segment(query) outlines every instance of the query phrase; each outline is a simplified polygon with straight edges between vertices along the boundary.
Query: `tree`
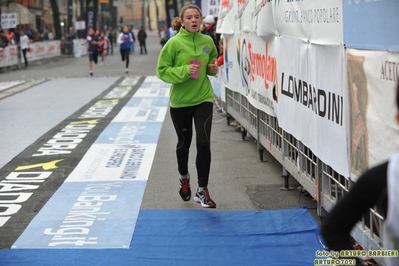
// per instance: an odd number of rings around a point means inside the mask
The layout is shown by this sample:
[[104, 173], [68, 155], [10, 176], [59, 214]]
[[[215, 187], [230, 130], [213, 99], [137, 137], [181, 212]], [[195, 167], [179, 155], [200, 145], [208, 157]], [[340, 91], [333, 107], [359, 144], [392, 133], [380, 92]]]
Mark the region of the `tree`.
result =
[[59, 10], [57, 2], [57, 0], [50, 0], [51, 5], [53, 13], [53, 18], [55, 33], [55, 39], [60, 39], [61, 37], [61, 32], [60, 15]]

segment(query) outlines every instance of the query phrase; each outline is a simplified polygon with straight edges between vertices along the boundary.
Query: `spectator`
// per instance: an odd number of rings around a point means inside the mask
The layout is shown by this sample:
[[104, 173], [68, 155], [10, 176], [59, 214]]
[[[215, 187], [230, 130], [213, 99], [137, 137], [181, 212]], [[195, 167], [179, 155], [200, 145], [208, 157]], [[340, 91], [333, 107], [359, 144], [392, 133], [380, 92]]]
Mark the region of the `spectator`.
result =
[[54, 40], [54, 35], [51, 30], [50, 32], [49, 30], [48, 35], [48, 40]]
[[76, 33], [74, 31], [73, 27], [70, 27], [68, 32], [66, 36], [66, 38], [68, 41], [72, 41], [77, 38]]
[[162, 47], [165, 45], [168, 39], [167, 38], [167, 31], [168, 31], [165, 25], [162, 25], [160, 33], [160, 43]]
[[133, 30], [134, 26], [131, 26], [130, 29], [130, 33], [132, 37], [132, 40], [130, 48], [130, 53], [133, 54], [135, 50], [135, 44], [136, 40], [135, 35]]
[[144, 26], [141, 26], [139, 31], [138, 34], [138, 39], [140, 46], [140, 54], [143, 54], [143, 49], [146, 55], [147, 54], [146, 43], [147, 34], [146, 33], [143, 27]]
[[209, 36], [213, 39], [215, 46], [217, 47], [219, 46], [219, 42], [217, 38], [216, 37], [216, 27], [215, 18], [211, 15], [209, 15], [205, 17], [201, 32]]
[[167, 38], [168, 40], [177, 34], [177, 32], [178, 31], [174, 30], [172, 26], [170, 26], [167, 32]]
[[5, 33], [4, 30], [0, 30], [0, 47], [3, 48], [9, 45], [7, 44], [9, 43]]
[[11, 30], [7, 30], [6, 38], [7, 38], [9, 44], [14, 44], [18, 43], [16, 39], [16, 37], [15, 33]]
[[26, 35], [24, 31], [21, 31], [18, 45], [19, 45], [23, 55], [25, 66], [25, 68], [28, 68], [27, 51], [28, 53], [29, 45], [29, 39], [27, 35]]
[[109, 26], [107, 34], [107, 36], [110, 42], [109, 50], [111, 50], [107, 53], [113, 55], [113, 44], [115, 40], [114, 35], [114, 33], [112, 29], [112, 26]]

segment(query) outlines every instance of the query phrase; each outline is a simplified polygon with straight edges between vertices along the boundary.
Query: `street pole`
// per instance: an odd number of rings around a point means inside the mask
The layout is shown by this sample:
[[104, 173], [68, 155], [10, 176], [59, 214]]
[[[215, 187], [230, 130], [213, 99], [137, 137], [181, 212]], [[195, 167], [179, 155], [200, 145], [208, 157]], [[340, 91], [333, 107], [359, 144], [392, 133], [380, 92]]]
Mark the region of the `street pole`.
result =
[[142, 21], [141, 23], [144, 30], [145, 28], [145, 0], [142, 0]]

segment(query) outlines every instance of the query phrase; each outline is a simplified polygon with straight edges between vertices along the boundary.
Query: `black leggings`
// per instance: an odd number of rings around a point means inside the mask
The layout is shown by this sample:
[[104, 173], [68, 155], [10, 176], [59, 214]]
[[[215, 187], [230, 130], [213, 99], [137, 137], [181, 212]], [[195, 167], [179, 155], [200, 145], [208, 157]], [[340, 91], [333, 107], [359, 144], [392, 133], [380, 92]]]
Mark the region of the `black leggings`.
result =
[[196, 134], [196, 145], [197, 149], [196, 164], [198, 179], [198, 183], [199, 187], [207, 187], [209, 178], [211, 159], [210, 140], [210, 136], [212, 124], [213, 108], [213, 103], [209, 102], [206, 102], [196, 106], [179, 108], [170, 108], [171, 117], [178, 137], [178, 141], [176, 151], [178, 166], [178, 170], [181, 175], [186, 175], [188, 172], [189, 149], [191, 144], [193, 132], [192, 125], [193, 119], [195, 124]]
[[29, 49], [22, 49], [23, 55], [25, 66], [26, 68], [28, 65], [27, 54], [27, 50]]
[[122, 61], [125, 61], [126, 59], [126, 68], [130, 67], [129, 66], [129, 60], [130, 48], [126, 49], [120, 49], [120, 50]]

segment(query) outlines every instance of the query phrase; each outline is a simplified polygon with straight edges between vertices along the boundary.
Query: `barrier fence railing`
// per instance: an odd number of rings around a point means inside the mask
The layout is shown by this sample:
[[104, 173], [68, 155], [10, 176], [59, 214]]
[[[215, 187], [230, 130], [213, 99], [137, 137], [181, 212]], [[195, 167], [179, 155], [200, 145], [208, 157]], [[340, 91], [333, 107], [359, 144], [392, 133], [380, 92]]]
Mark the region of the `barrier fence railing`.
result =
[[[301, 185], [317, 202], [317, 214], [324, 217], [334, 206], [349, 190], [353, 182], [338, 173], [328, 165], [323, 162], [305, 145], [290, 134], [279, 127], [277, 118], [270, 115], [252, 106], [244, 95], [226, 88], [226, 100], [225, 107], [228, 117], [232, 117], [242, 126], [242, 137], [244, 140], [248, 133], [257, 140], [259, 153], [259, 159], [263, 161], [263, 151], [266, 150], [282, 165], [283, 171], [282, 177], [285, 177], [285, 189], [290, 190], [288, 179], [289, 175], [295, 178]], [[381, 231], [383, 221], [383, 217], [374, 208], [369, 211], [355, 227], [352, 232], [353, 238], [366, 250], [381, 250], [381, 245], [379, 234]], [[377, 262], [382, 263], [381, 258], [374, 258]]]

